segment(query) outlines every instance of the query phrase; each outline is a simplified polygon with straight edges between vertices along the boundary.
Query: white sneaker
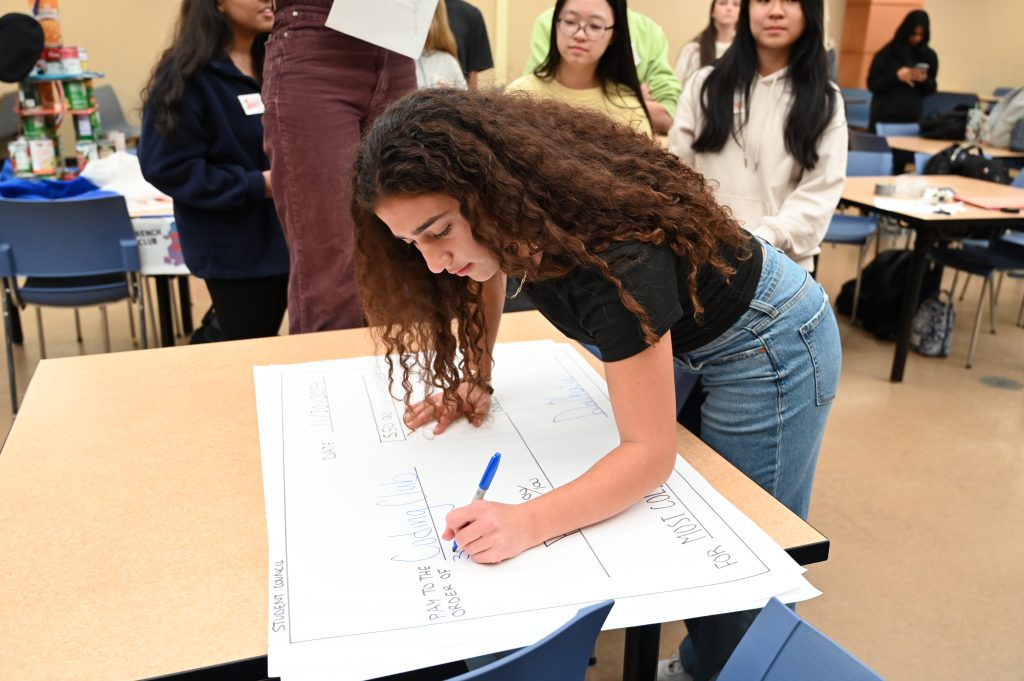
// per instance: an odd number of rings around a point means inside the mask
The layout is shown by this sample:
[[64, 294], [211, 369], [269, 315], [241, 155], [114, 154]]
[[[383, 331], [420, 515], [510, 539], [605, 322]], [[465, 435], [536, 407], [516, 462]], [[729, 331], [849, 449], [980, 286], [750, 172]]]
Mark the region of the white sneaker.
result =
[[670, 659], [664, 660], [659, 660], [656, 679], [659, 681], [692, 681], [692, 677], [684, 669], [677, 652]]

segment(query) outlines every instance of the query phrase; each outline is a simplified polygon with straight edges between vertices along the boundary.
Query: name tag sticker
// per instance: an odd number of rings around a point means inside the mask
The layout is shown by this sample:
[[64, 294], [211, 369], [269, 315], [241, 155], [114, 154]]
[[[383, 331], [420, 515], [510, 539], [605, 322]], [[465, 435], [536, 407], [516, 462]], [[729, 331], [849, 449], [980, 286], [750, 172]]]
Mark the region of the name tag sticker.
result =
[[237, 96], [240, 102], [244, 113], [249, 116], [254, 115], [259, 115], [264, 113], [265, 109], [260, 93], [251, 93]]

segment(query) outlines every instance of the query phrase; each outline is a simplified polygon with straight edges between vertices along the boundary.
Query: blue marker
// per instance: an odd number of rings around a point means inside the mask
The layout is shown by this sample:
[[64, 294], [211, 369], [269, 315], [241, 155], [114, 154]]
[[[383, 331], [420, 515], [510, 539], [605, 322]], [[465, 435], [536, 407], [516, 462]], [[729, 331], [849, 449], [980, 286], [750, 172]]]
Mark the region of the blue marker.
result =
[[[490, 486], [498, 467], [501, 457], [500, 452], [496, 452], [490, 459], [480, 481], [478, 488], [473, 497], [470, 503], [478, 500], [482, 500]], [[457, 542], [453, 541], [452, 549], [453, 555], [458, 549]]]

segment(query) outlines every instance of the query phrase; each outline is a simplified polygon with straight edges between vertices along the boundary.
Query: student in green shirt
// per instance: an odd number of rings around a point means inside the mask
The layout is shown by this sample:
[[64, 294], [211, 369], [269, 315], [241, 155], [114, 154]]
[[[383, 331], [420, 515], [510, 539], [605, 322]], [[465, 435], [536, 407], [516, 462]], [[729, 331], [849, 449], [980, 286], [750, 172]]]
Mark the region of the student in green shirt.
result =
[[[627, 15], [636, 68], [642, 86], [646, 104], [655, 132], [665, 134], [670, 127], [675, 114], [677, 102], [681, 93], [681, 85], [668, 60], [668, 41], [661, 27], [649, 17], [629, 10]], [[523, 74], [531, 74], [547, 57], [550, 41], [552, 20], [554, 11], [553, 7], [539, 14], [533, 25], [531, 40], [531, 55]]]

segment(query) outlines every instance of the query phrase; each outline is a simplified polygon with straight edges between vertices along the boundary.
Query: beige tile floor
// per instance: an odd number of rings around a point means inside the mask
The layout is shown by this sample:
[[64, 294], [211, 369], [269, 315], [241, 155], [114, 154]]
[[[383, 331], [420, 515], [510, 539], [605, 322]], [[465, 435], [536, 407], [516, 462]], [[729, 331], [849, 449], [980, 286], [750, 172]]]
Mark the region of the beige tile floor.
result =
[[[975, 279], [958, 311], [952, 357], [932, 360], [911, 354], [904, 384], [888, 383], [893, 347], [840, 320], [845, 355], [841, 387], [826, 434], [809, 521], [833, 541], [829, 561], [811, 566], [807, 576], [825, 595], [800, 607], [800, 614], [842, 644], [888, 680], [1024, 681], [1024, 388], [1024, 330], [1013, 325], [1024, 290], [1023, 280], [1007, 280], [1003, 287], [996, 335], [982, 333], [973, 370], [963, 368], [979, 286]], [[49, 357], [103, 351], [99, 311], [83, 310], [84, 343], [76, 344], [71, 311], [45, 310], [44, 321]], [[832, 296], [854, 271], [854, 248], [826, 248], [820, 263], [821, 279]], [[589, 681], [615, 680], [621, 675], [622, 633], [610, 631], [599, 639], [598, 664], [587, 675]], [[23, 313], [26, 342], [14, 352], [19, 390], [22, 394], [39, 357], [33, 311]], [[113, 350], [131, 350], [124, 304], [110, 308]], [[667, 657], [684, 632], [681, 623], [663, 627], [662, 651]], [[198, 322], [209, 301], [204, 286], [193, 281], [194, 316]], [[992, 387], [984, 381], [990, 377], [1013, 380], [1017, 389]], [[10, 410], [0, 406], [0, 433], [10, 427]]]

